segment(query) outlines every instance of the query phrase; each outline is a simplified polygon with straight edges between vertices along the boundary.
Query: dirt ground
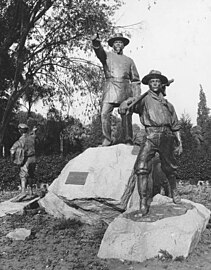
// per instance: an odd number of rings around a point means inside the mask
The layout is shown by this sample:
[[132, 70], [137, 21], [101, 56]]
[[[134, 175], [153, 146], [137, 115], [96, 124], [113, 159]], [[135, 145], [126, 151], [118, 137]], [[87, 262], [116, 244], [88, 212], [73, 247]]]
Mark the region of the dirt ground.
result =
[[[45, 213], [41, 208], [33, 209], [27, 210], [24, 215], [12, 215], [1, 218], [0, 223], [0, 270], [40, 270], [44, 269], [55, 270], [87, 270], [91, 269], [96, 270], [159, 270], [163, 269], [174, 270], [178, 269], [183, 270], [196, 269], [211, 270], [211, 220], [204, 232], [196, 249], [186, 259], [182, 258], [173, 261], [167, 257], [162, 259], [154, 258], [141, 263], [115, 260], [104, 260], [97, 257], [98, 250], [104, 233], [106, 229], [106, 224], [100, 223], [95, 226], [86, 225], [76, 221], [56, 219]], [[191, 199], [193, 201], [201, 203], [211, 210], [211, 189], [198, 189], [197, 187], [187, 186], [180, 189], [183, 198]], [[33, 232], [26, 240], [22, 241], [12, 240], [6, 237], [7, 234], [16, 228], [24, 228], [29, 229]], [[0, 202], [15, 195], [11, 193], [5, 193], [0, 196]]]

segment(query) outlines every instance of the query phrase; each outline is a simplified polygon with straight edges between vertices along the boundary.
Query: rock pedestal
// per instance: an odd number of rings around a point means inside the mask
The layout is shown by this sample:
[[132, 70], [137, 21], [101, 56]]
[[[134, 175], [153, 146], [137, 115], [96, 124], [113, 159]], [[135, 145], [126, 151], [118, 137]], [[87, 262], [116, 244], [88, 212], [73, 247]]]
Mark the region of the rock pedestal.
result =
[[[40, 205], [50, 214], [58, 218], [77, 218], [90, 224], [102, 219], [109, 224], [119, 213], [117, 207], [119, 203], [123, 201], [125, 205], [134, 205], [139, 204], [139, 197], [136, 186], [129, 203], [126, 199], [130, 197], [127, 192], [122, 201], [123, 195], [130, 185], [129, 180], [132, 174], [135, 161], [140, 148], [123, 144], [119, 144], [108, 147], [100, 147], [90, 148], [68, 162], [59, 175], [50, 186], [45, 197], [39, 201]], [[157, 173], [155, 179], [157, 184], [163, 176]], [[156, 166], [154, 171], [158, 172], [158, 168]]]
[[125, 213], [120, 215], [112, 222], [110, 224], [103, 238], [98, 254], [99, 258], [115, 258], [123, 260], [137, 261], [140, 262], [157, 256], [160, 251], [167, 251], [174, 258], [181, 256], [186, 257], [196, 246], [204, 229], [205, 229], [210, 217], [210, 212], [207, 208], [200, 204], [194, 203], [188, 200], [182, 200], [182, 204], [178, 205], [173, 204], [171, 199], [160, 195], [156, 195], [151, 205], [149, 214], [144, 217], [138, 217], [139, 211], [134, 209], [128, 209]]
[[60, 174], [49, 187], [48, 192], [44, 198], [40, 200], [40, 205], [45, 208], [46, 211], [56, 217], [67, 218], [78, 218], [84, 222], [91, 224], [101, 219], [108, 223], [121, 213], [114, 206], [119, 203], [127, 185], [135, 162], [137, 153], [133, 154], [133, 146], [121, 144], [115, 146], [89, 148], [81, 154], [69, 161]]

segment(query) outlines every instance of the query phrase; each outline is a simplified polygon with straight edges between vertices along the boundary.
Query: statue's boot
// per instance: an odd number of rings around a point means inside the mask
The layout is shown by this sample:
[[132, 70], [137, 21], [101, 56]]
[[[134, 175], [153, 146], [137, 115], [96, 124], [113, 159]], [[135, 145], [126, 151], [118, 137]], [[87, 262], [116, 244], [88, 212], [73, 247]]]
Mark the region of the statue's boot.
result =
[[142, 197], [140, 205], [140, 209], [142, 216], [145, 216], [149, 211], [149, 207], [147, 203], [147, 197]]
[[143, 217], [145, 215], [149, 212], [149, 207], [147, 203], [148, 199], [147, 201], [147, 190], [148, 184], [147, 186], [148, 182], [148, 175], [140, 175], [142, 174], [138, 175], [138, 183], [137, 183], [139, 195], [140, 197], [140, 211]]
[[170, 186], [170, 195], [172, 196], [170, 196], [173, 200], [174, 203], [177, 204], [181, 203], [181, 198], [177, 189], [176, 184], [176, 177], [173, 175], [169, 176], [168, 178]]
[[163, 186], [165, 196], [170, 197], [172, 198], [172, 194], [171, 187], [168, 180], [166, 178], [165, 181], [162, 182], [162, 188]]
[[105, 138], [102, 143], [103, 148], [104, 147], [111, 146], [112, 144], [112, 142], [106, 138]]

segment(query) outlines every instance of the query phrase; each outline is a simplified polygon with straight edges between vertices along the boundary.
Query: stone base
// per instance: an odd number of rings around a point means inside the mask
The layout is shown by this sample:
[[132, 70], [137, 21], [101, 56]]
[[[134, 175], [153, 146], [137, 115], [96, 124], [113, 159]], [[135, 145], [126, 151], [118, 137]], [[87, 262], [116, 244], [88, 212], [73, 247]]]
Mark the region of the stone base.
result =
[[32, 204], [38, 201], [39, 199], [39, 197], [37, 197], [32, 200], [23, 202], [12, 202], [13, 197], [12, 199], [11, 199], [0, 203], [0, 217], [6, 216], [7, 215], [18, 214], [22, 215], [24, 212], [24, 210]]
[[161, 250], [166, 251], [172, 255], [173, 259], [179, 256], [187, 257], [190, 252], [195, 248], [199, 241], [202, 233], [206, 227], [210, 217], [210, 212], [207, 208], [200, 204], [194, 203], [188, 200], [182, 200], [182, 204], [178, 205], [173, 204], [171, 199], [158, 194], [154, 198], [148, 215], [144, 217], [141, 217], [137, 214], [140, 214], [138, 210], [129, 209], [118, 217], [112, 222], [110, 224], [103, 238], [98, 254], [99, 258], [114, 258], [124, 260], [136, 261], [140, 262], [157, 256]]

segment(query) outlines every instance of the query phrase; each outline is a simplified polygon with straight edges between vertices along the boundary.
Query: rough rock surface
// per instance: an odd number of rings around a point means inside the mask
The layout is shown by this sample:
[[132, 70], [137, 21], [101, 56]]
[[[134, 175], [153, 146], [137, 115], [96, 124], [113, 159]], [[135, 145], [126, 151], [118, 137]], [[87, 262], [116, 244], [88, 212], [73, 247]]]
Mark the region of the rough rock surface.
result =
[[74, 218], [78, 218], [88, 223], [95, 222], [95, 219], [103, 218], [105, 221], [112, 219], [119, 214], [118, 209], [116, 206], [120, 201], [126, 187], [136, 159], [136, 155], [132, 154], [133, 146], [120, 144], [115, 146], [90, 148], [75, 158], [69, 161], [60, 174], [49, 187], [48, 193], [44, 198], [40, 200], [40, 205], [49, 213], [57, 217]]
[[40, 198], [36, 198], [32, 200], [23, 202], [13, 202], [11, 201], [13, 198], [9, 200], [7, 200], [5, 201], [0, 203], [0, 217], [2, 217], [8, 214], [10, 215], [15, 214], [23, 214], [25, 208], [26, 208], [38, 200]]
[[120, 200], [123, 193], [129, 177], [133, 168], [136, 157], [137, 156], [132, 154], [133, 147], [122, 144], [114, 145], [115, 146], [89, 148], [73, 159], [69, 161], [60, 174], [49, 187], [49, 191], [59, 196], [64, 197], [69, 200], [83, 198], [107, 198], [116, 200]]
[[172, 203], [171, 199], [160, 195], [156, 195], [152, 203], [149, 214], [143, 218], [138, 216], [139, 211], [134, 209], [129, 209], [123, 214], [119, 216], [112, 222], [110, 224], [103, 238], [98, 254], [99, 258], [114, 258], [124, 260], [136, 261], [140, 262], [157, 256], [160, 251], [167, 251], [174, 258], [181, 256], [186, 257], [195, 248], [199, 241], [202, 233], [205, 229], [210, 217], [210, 211], [203, 205], [187, 200], [182, 200], [182, 205], [176, 205]]

